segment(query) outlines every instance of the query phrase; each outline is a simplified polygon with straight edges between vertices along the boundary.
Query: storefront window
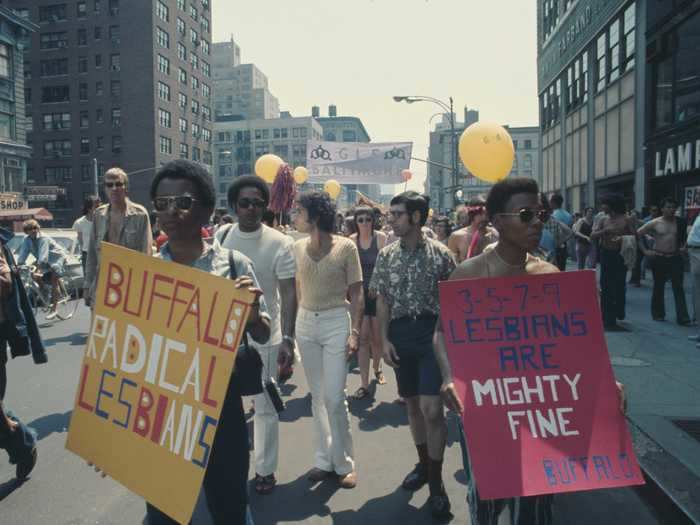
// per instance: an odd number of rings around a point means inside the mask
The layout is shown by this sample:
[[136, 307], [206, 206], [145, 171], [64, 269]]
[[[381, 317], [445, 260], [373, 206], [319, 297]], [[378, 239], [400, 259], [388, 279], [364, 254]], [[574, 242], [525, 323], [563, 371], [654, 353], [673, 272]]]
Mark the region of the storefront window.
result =
[[700, 116], [700, 62], [698, 58], [700, 54], [700, 10], [681, 25], [677, 33], [676, 70], [674, 88], [676, 99], [675, 115], [678, 122], [686, 121], [694, 117]]

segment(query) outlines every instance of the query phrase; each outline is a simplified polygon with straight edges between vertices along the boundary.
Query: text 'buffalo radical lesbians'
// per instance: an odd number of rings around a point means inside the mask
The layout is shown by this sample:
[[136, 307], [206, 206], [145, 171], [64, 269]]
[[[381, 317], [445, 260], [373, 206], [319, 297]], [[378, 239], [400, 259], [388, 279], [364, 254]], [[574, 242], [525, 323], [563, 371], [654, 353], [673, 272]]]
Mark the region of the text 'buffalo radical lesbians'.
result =
[[440, 286], [442, 324], [456, 388], [464, 406], [464, 426], [470, 460], [480, 497], [492, 499], [643, 484], [624, 415], [621, 409], [603, 330], [594, 271], [585, 271], [443, 282]]
[[81, 371], [66, 447], [94, 464], [107, 474], [181, 523], [189, 522], [198, 497], [233, 368], [237, 349], [244, 330], [253, 296], [249, 291], [235, 288], [233, 281], [181, 265], [164, 261], [103, 242], [100, 274], [92, 322]]

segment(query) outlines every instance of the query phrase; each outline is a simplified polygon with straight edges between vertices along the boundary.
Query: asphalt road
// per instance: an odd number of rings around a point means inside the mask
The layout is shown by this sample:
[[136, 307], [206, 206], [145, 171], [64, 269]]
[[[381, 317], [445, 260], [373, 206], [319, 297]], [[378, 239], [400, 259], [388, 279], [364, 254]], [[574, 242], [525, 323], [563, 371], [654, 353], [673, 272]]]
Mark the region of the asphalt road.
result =
[[[282, 418], [278, 487], [272, 495], [262, 497], [252, 494], [251, 503], [256, 525], [291, 523], [314, 525], [375, 524], [433, 524], [425, 505], [428, 494], [427, 487], [414, 494], [406, 493], [399, 485], [404, 476], [413, 466], [416, 454], [410, 438], [404, 408], [395, 403], [396, 391], [393, 373], [387, 373], [388, 384], [377, 388], [375, 397], [351, 402], [352, 423], [359, 477], [358, 487], [353, 490], [340, 489], [331, 481], [311, 486], [304, 476], [312, 464], [312, 427], [310, 401], [303, 373], [300, 366], [289, 384], [284, 387], [288, 407]], [[0, 460], [0, 523], [30, 525], [138, 524], [144, 523], [145, 508], [143, 501], [112, 480], [99, 478], [82, 460], [64, 449], [87, 331], [88, 311], [82, 306], [73, 320], [45, 325], [43, 332], [49, 353], [49, 364], [36, 367], [28, 357], [16, 360], [8, 364], [9, 385], [6, 405], [37, 430], [39, 437], [39, 460], [31, 478], [20, 486], [14, 480], [14, 468], [4, 460]], [[600, 525], [626, 523], [641, 525], [664, 523], [632, 489], [615, 489], [557, 496], [555, 507], [556, 523]], [[452, 502], [456, 523], [469, 523], [465, 499], [465, 481], [455, 429], [451, 428], [445, 460], [445, 485]], [[348, 378], [349, 392], [359, 387], [359, 376], [355, 373]]]

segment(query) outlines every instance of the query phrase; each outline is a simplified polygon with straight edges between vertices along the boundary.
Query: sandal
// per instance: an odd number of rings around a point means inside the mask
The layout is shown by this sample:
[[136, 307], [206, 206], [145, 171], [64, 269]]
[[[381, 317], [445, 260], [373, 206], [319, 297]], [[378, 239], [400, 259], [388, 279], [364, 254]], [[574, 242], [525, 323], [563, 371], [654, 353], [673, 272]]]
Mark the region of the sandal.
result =
[[387, 383], [387, 382], [382, 370], [381, 369], [375, 371], [375, 376], [376, 380], [379, 385], [383, 385]]
[[369, 390], [363, 387], [361, 387], [357, 389], [357, 390], [353, 395], [354, 400], [358, 400], [362, 399], [368, 395], [369, 395]]
[[254, 481], [254, 486], [255, 490], [258, 494], [265, 495], [270, 494], [274, 488], [276, 484], [276, 479], [273, 473], [267, 476], [261, 476], [257, 474]]

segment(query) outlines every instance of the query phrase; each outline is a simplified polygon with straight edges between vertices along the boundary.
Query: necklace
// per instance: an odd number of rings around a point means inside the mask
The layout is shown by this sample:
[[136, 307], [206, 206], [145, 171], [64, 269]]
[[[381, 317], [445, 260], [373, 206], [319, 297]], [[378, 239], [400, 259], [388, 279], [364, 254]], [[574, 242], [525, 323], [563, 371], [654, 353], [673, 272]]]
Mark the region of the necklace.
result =
[[503, 258], [498, 252], [496, 248], [495, 247], [492, 251], [499, 260], [506, 266], [513, 269], [524, 269], [527, 263], [527, 253], [526, 256], [526, 260], [519, 264], [513, 264], [509, 263], [505, 260]]

